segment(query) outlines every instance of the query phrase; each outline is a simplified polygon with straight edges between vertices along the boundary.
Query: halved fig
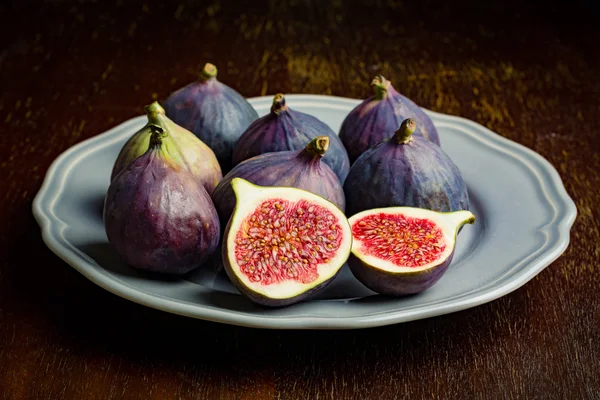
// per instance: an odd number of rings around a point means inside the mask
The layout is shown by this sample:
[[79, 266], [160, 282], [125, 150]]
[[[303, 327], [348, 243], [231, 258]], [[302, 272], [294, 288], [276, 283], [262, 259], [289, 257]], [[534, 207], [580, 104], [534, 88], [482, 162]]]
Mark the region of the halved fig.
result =
[[352, 243], [352, 236], [348, 221], [340, 209], [325, 199], [304, 190], [288, 187], [265, 187], [255, 185], [241, 178], [234, 178], [231, 183], [236, 197], [236, 206], [225, 231], [222, 253], [225, 269], [230, 279], [240, 292], [254, 302], [266, 306], [285, 306], [302, 300], [322, 289], [331, 282], [348, 258]]
[[460, 228], [465, 224], [475, 223], [475, 216], [469, 211], [459, 211], [443, 213], [421, 208], [405, 207], [391, 207], [367, 210], [354, 215], [349, 219], [353, 237], [352, 254], [347, 262], [355, 277], [371, 290], [384, 295], [398, 296], [419, 293], [429, 288], [437, 282], [446, 271], [452, 260], [457, 236]]

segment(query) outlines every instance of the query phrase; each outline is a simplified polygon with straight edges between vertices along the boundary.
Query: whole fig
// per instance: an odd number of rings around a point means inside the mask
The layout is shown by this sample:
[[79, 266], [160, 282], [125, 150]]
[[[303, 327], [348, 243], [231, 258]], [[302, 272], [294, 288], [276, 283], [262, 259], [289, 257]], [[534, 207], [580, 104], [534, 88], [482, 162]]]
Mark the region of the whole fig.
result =
[[421, 136], [413, 136], [416, 125], [414, 120], [406, 119], [392, 137], [379, 143], [361, 155], [352, 166], [344, 185], [347, 215], [351, 216], [364, 210], [396, 206], [416, 207], [442, 212], [469, 210], [469, 202], [467, 188], [458, 168], [441, 148]]
[[264, 153], [297, 150], [302, 150], [311, 139], [325, 135], [330, 139], [330, 147], [323, 160], [336, 174], [342, 183], [346, 177], [350, 166], [347, 153], [339, 138], [331, 128], [318, 119], [308, 114], [293, 110], [288, 107], [283, 94], [277, 94], [274, 98], [270, 113], [253, 122], [239, 139], [235, 147], [233, 155], [234, 166], [247, 159]]
[[164, 144], [168, 148], [171, 155], [204, 186], [208, 193], [211, 193], [222, 178], [222, 172], [214, 153], [209, 147], [187, 130], [176, 124], [167, 117], [164, 110], [157, 101], [145, 107], [148, 118], [148, 123], [128, 140], [121, 150], [114, 164], [111, 176], [111, 182], [124, 169], [148, 150], [152, 129], [157, 127], [166, 133], [163, 138]]
[[156, 125], [150, 125], [152, 132], [147, 151], [123, 170], [110, 184], [105, 201], [104, 210], [105, 229], [110, 243], [127, 264], [135, 268], [168, 274], [183, 274], [197, 267], [215, 251], [219, 243], [220, 225], [216, 210], [209, 195], [197, 179], [183, 167], [180, 153], [173, 150], [167, 143], [169, 132]]
[[234, 146], [240, 136], [251, 123], [258, 118], [258, 114], [245, 98], [233, 89], [217, 80], [217, 69], [213, 64], [207, 63], [204, 68], [200, 79], [172, 93], [163, 104], [168, 116], [174, 121], [192, 132], [213, 150], [224, 172], [228, 171], [232, 167], [231, 159]]
[[351, 111], [342, 123], [339, 136], [347, 151], [352, 164], [362, 153], [386, 138], [389, 132], [395, 130], [405, 118], [412, 118], [416, 123], [415, 136], [423, 136], [439, 146], [440, 142], [438, 133], [433, 123], [426, 113], [414, 102], [396, 91], [388, 80], [381, 76], [376, 76], [371, 84], [374, 89], [375, 94], [362, 102]]
[[222, 222], [226, 223], [231, 215], [235, 206], [236, 201], [231, 181], [236, 178], [242, 178], [254, 184], [261, 186], [282, 186], [303, 189], [318, 195], [333, 203], [343, 211], [345, 207], [345, 201], [343, 188], [338, 178], [328, 165], [321, 161], [328, 150], [330, 141], [328, 136], [319, 136], [309, 142], [304, 149], [297, 151], [289, 151], [266, 153], [249, 159], [237, 165], [227, 174], [214, 191], [212, 197]]

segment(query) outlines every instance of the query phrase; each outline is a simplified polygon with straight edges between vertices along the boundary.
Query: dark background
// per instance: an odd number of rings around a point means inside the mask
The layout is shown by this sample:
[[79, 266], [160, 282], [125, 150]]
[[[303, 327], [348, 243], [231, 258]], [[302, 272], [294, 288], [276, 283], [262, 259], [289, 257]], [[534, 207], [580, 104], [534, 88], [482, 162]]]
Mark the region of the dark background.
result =
[[[0, 399], [238, 398], [293, 399], [335, 398], [486, 399], [600, 399], [600, 230], [598, 205], [600, 201], [600, 86], [599, 15], [589, 2], [504, 1], [398, 2], [295, 1], [201, 2], [63, 1], [1, 3], [0, 13]], [[219, 66], [219, 78], [248, 97], [280, 92], [329, 94], [363, 99], [371, 92], [368, 83], [375, 73], [383, 73], [398, 90], [426, 108], [471, 119], [542, 154], [557, 168], [579, 211], [567, 252], [524, 287], [496, 301], [455, 314], [392, 326], [358, 331], [271, 331], [239, 328], [183, 318], [139, 306], [116, 297], [86, 280], [44, 246], [30, 206], [51, 161], [70, 146], [142, 113], [142, 106], [195, 79], [207, 60]]]

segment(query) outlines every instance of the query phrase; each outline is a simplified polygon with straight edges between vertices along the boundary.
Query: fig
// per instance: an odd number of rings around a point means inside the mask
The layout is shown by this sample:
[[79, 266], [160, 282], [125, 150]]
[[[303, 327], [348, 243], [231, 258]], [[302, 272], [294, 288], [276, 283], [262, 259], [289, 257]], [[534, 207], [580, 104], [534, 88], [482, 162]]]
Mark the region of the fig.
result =
[[427, 114], [413, 101], [397, 92], [388, 80], [381, 75], [374, 78], [371, 84], [374, 90], [375, 94], [362, 102], [349, 113], [343, 122], [340, 130], [339, 136], [347, 151], [352, 164], [365, 151], [387, 138], [388, 132], [395, 130], [405, 118], [411, 118], [415, 120], [417, 126], [413, 135], [423, 137], [440, 146], [438, 133], [433, 123]]
[[419, 208], [405, 207], [390, 207], [363, 211], [349, 218], [353, 236], [352, 253], [348, 261], [350, 269], [354, 276], [371, 290], [384, 295], [396, 296], [420, 293], [434, 285], [446, 271], [452, 260], [459, 228], [468, 223], [473, 224], [476, 217], [469, 211], [458, 211], [447, 213], [441, 213]]
[[174, 121], [192, 132], [214, 151], [223, 171], [228, 172], [232, 167], [231, 159], [234, 146], [240, 136], [252, 122], [258, 118], [258, 114], [242, 95], [227, 85], [217, 80], [217, 69], [213, 64], [207, 63], [203, 69], [200, 79], [172, 93], [163, 103], [168, 116]]
[[361, 155], [352, 166], [344, 185], [347, 215], [350, 216], [364, 210], [384, 207], [401, 206], [423, 208], [441, 212], [469, 210], [469, 200], [466, 185], [458, 168], [441, 148], [422, 137], [413, 135], [416, 125], [414, 119], [405, 119], [392, 137], [379, 143]]
[[349, 223], [340, 209], [321, 197], [301, 189], [286, 187], [268, 187], [255, 185], [241, 178], [234, 178], [231, 183], [236, 197], [236, 206], [225, 230], [222, 249], [222, 258], [227, 275], [240, 292], [252, 301], [263, 306], [278, 307], [296, 303], [321, 290], [334, 278], [346, 261], [350, 253], [352, 241]]
[[328, 150], [330, 141], [328, 136], [318, 136], [310, 141], [306, 147], [299, 151], [290, 151], [267, 153], [251, 158], [239, 164], [227, 174], [217, 187], [212, 196], [221, 221], [228, 221], [235, 206], [235, 196], [230, 182], [236, 177], [245, 179], [260, 186], [284, 186], [300, 188], [320, 196], [333, 203], [343, 211], [345, 207], [345, 200], [343, 188], [338, 178], [329, 166], [320, 161]]
[[314, 116], [290, 109], [287, 105], [284, 94], [275, 94], [270, 113], [253, 122], [238, 140], [233, 153], [233, 163], [236, 165], [249, 158], [262, 154], [270, 152], [301, 150], [305, 147], [306, 143], [318, 136], [327, 135], [330, 140], [330, 147], [323, 160], [336, 174], [342, 184], [347, 175], [350, 165], [346, 150], [339, 138], [331, 128]]
[[209, 195], [197, 178], [182, 166], [181, 154], [176, 147], [171, 147], [168, 138], [171, 132], [156, 125], [150, 125], [152, 131], [147, 151], [119, 173], [111, 183], [106, 196], [104, 208], [104, 217], [105, 229], [109, 242], [126, 263], [137, 269], [176, 275], [185, 273], [197, 267], [215, 251], [218, 245], [220, 236], [220, 224], [216, 210]]
[[111, 176], [111, 181], [134, 160], [144, 154], [148, 149], [153, 128], [157, 127], [166, 133], [163, 138], [164, 146], [168, 148], [172, 158], [178, 162], [202, 184], [208, 193], [212, 192], [222, 177], [221, 169], [213, 151], [204, 143], [187, 130], [176, 124], [165, 115], [165, 111], [156, 101], [145, 107], [148, 119], [148, 123], [128, 140], [121, 150], [114, 164]]

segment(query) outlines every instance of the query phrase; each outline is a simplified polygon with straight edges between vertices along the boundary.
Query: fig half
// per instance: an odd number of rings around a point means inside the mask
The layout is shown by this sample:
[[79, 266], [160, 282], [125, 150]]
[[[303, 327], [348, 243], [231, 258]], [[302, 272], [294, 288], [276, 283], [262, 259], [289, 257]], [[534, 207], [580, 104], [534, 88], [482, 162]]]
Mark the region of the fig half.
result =
[[298, 188], [257, 186], [241, 178], [235, 178], [231, 182], [237, 201], [234, 211], [225, 231], [222, 253], [224, 267], [230, 279], [240, 292], [254, 302], [266, 306], [284, 306], [298, 302], [322, 289], [330, 283], [347, 260], [351, 250], [352, 238], [349, 224], [342, 211], [333, 204], [319, 196]]
[[475, 216], [467, 210], [443, 213], [420, 208], [406, 207], [391, 207], [363, 211], [349, 218], [353, 237], [352, 254], [349, 259], [348, 264], [355, 277], [371, 290], [381, 294], [395, 296], [420, 293], [438, 282], [452, 261], [457, 236], [460, 228], [465, 224], [475, 223]]

